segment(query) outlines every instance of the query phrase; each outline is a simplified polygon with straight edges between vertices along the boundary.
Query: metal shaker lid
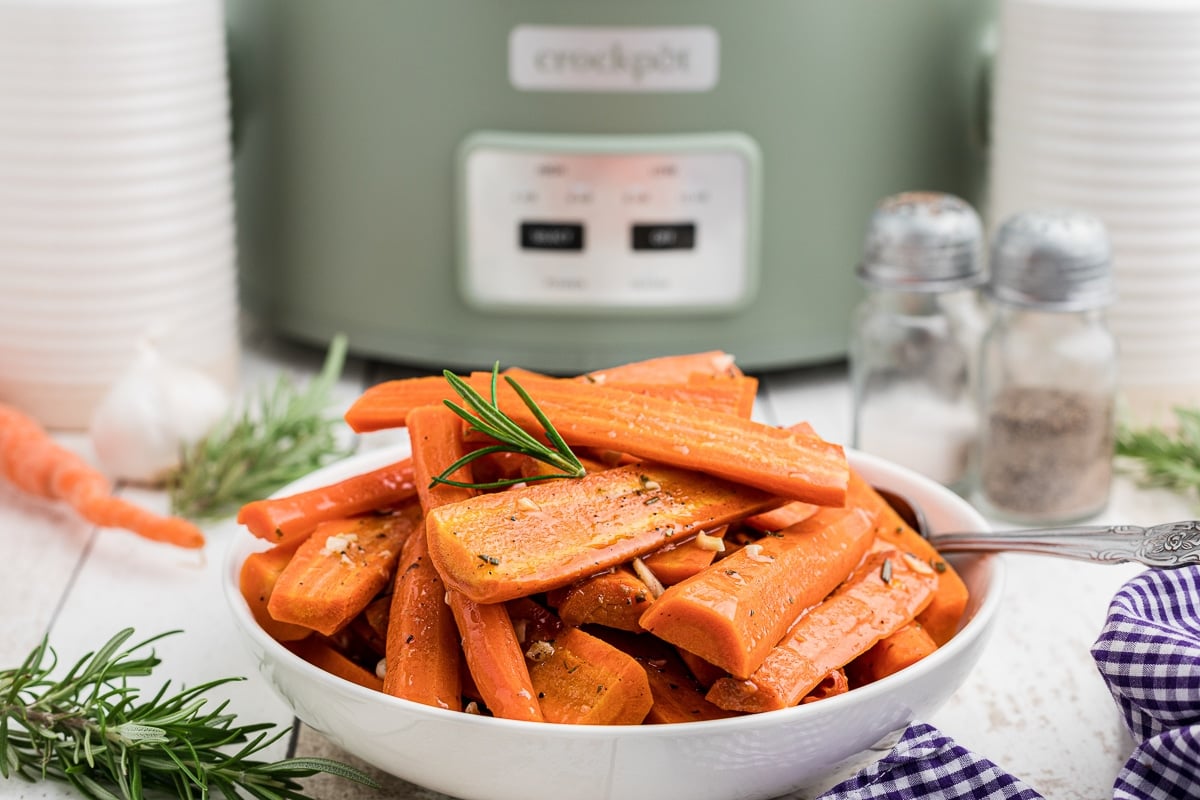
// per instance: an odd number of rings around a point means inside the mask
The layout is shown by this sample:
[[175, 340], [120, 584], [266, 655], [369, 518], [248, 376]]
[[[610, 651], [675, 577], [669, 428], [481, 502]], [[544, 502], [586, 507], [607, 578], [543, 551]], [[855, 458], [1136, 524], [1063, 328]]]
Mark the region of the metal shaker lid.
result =
[[856, 271], [858, 279], [869, 286], [916, 291], [941, 291], [975, 286], [984, 282], [983, 233], [979, 215], [967, 202], [954, 195], [935, 192], [906, 192], [885, 198], [877, 205], [870, 218], [865, 241], [863, 258]]
[[987, 291], [994, 300], [1010, 305], [1056, 311], [1075, 311], [1099, 308], [1111, 304], [1115, 298], [1111, 245], [1104, 224], [1092, 215], [1074, 209], [1046, 209], [1021, 212], [1007, 219], [993, 236], [992, 247], [991, 280]]

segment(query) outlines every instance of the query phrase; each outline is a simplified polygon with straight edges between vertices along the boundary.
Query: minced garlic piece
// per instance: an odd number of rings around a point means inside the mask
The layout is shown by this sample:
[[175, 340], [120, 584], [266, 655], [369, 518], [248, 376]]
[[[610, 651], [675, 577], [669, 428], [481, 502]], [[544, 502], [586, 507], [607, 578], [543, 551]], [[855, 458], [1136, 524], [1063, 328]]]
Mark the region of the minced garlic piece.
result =
[[703, 550], [716, 552], [720, 553], [725, 551], [725, 546], [723, 538], [710, 535], [702, 531], [696, 535], [696, 546]]
[[754, 543], [746, 545], [742, 548], [748, 558], [753, 561], [760, 562], [769, 562], [775, 559], [771, 556], [763, 553], [761, 544]]
[[321, 555], [325, 555], [344, 554], [348, 547], [352, 544], [357, 544], [358, 534], [348, 533], [337, 534], [327, 537], [324, 547], [319, 551]]
[[632, 562], [633, 569], [638, 578], [645, 583], [653, 598], [659, 598], [665, 591], [665, 587], [649, 567], [644, 562], [640, 557], [635, 557]]
[[547, 641], [537, 641], [525, 652], [525, 657], [531, 661], [538, 662], [545, 660], [554, 654], [555, 650], [552, 644]]
[[541, 511], [540, 506], [530, 498], [522, 496], [518, 499], [517, 504], [518, 508], [524, 511]]

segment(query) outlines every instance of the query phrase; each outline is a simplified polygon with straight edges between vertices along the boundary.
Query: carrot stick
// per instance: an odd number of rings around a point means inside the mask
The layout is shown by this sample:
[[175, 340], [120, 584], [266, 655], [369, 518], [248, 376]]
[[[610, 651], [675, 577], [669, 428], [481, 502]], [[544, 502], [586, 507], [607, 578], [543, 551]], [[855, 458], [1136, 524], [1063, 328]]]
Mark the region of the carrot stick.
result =
[[623, 566], [589, 577], [563, 590], [557, 609], [559, 616], [564, 624], [575, 627], [590, 623], [632, 632], [640, 632], [639, 618], [653, 600], [653, 596], [645, 584], [628, 567]]
[[327, 635], [333, 634], [349, 623], [390, 581], [405, 540], [420, 527], [420, 507], [414, 502], [391, 514], [329, 521], [320, 524], [300, 546], [278, 579], [268, 603], [268, 612], [277, 620], [305, 626]]
[[757, 669], [748, 676], [723, 678], [715, 682], [706, 696], [711, 702], [725, 709], [752, 712], [767, 711], [796, 705], [832, 671], [843, 666], [872, 647], [876, 642], [907, 624], [930, 600], [936, 587], [936, 573], [925, 563], [890, 546], [871, 552], [843, 585], [798, 620]]
[[[567, 381], [534, 381], [523, 385], [568, 444], [608, 448], [665, 464], [703, 472], [792, 499], [828, 506], [840, 506], [845, 502], [849, 471], [842, 448], [812, 435], [785, 430], [726, 413], [706, 410], [667, 399]], [[540, 424], [510, 386], [498, 388], [500, 409], [527, 430], [540, 431]]]
[[[459, 632], [453, 615], [445, 600], [446, 591], [440, 576], [430, 562], [424, 523], [405, 544], [396, 576], [390, 609], [385, 657], [384, 692], [431, 706], [458, 710], [462, 709]], [[430, 486], [431, 478], [460, 457], [464, 451], [459, 418], [446, 409], [426, 405], [409, 413], [408, 421], [413, 447], [412, 471], [422, 507], [426, 509], [474, 495], [474, 491], [444, 484]], [[471, 473], [468, 466], [451, 476], [458, 480], [470, 480]]]
[[801, 700], [801, 705], [814, 702], [844, 693], [849, 690], [849, 682], [845, 671], [841, 669], [835, 669], [824, 678], [806, 695]]
[[22, 491], [47, 500], [65, 502], [82, 518], [98, 526], [125, 529], [147, 539], [186, 548], [201, 548], [205, 541], [203, 533], [192, 523], [179, 517], [158, 515], [111, 494], [111, 486], [104, 475], [78, 455], [55, 442], [37, 421], [12, 407], [0, 403], [0, 476]]
[[748, 419], [751, 415], [757, 391], [757, 379], [745, 376], [736, 378], [703, 376], [695, 376], [686, 383], [661, 383], [622, 381], [610, 381], [603, 384], [607, 388], [623, 390], [636, 394], [658, 397], [716, 411], [720, 411]]
[[567, 627], [554, 639], [546, 656], [534, 661], [528, 672], [546, 722], [603, 725], [635, 725], [642, 723], [654, 702], [646, 672], [634, 658], [600, 639], [577, 628]]
[[281, 642], [303, 639], [314, 631], [308, 627], [277, 621], [268, 612], [268, 602], [279, 576], [290, 561], [301, 542], [295, 542], [289, 545], [273, 547], [267, 550], [250, 554], [245, 560], [239, 575], [239, 588], [259, 626], [273, 638]]
[[606, 383], [610, 381], [630, 381], [663, 383], [670, 382], [686, 383], [694, 374], [713, 376], [739, 376], [743, 374], [737, 367], [733, 356], [720, 350], [670, 355], [633, 362], [587, 373], [583, 378], [591, 383]]
[[343, 679], [377, 691], [381, 690], [382, 682], [376, 674], [364, 668], [340, 652], [330, 642], [319, 637], [312, 637], [299, 641], [287, 642], [283, 645], [306, 661], [323, 670]]
[[722, 552], [724, 547], [723, 538], [728, 528], [726, 524], [705, 532], [705, 544], [700, 544], [700, 536], [674, 546], [668, 546], [648, 555], [644, 559], [644, 563], [663, 585], [670, 586], [687, 579], [707, 568], [714, 560], [718, 552]]
[[749, 517], [743, 522], [749, 527], [762, 532], [775, 532], [791, 526], [807, 519], [820, 510], [820, 506], [796, 501], [792, 501], [779, 508]]
[[647, 631], [690, 652], [742, 679], [755, 671], [795, 621], [808, 608], [815, 605], [848, 576], [871, 545], [873, 516], [852, 506], [845, 509], [825, 509], [804, 522], [742, 548], [692, 578], [667, 589], [644, 614], [640, 622]]
[[543, 716], [512, 623], [504, 604], [483, 604], [470, 601], [462, 593], [452, 591], [448, 595], [448, 600], [464, 642], [464, 654], [472, 677], [489, 710], [497, 717], [531, 721], [543, 721]]
[[499, 602], [560, 587], [649, 552], [669, 542], [777, 505], [781, 500], [767, 493], [701, 474], [660, 465], [642, 464], [617, 468], [575, 479], [540, 483], [513, 490], [481, 495], [428, 512], [426, 527], [431, 558], [448, 586], [479, 602]]
[[307, 535], [318, 523], [397, 507], [416, 496], [411, 459], [404, 459], [393, 464], [322, 487], [285, 497], [257, 500], [241, 506], [236, 521], [246, 526], [254, 536], [278, 544], [283, 544]]
[[937, 649], [937, 645], [920, 624], [914, 620], [889, 636], [884, 638], [848, 665], [847, 670], [855, 685], [861, 685], [875, 681], [899, 671], [929, 655]]
[[858, 499], [859, 506], [877, 513], [876, 538], [896, 546], [903, 552], [910, 553], [930, 564], [937, 573], [937, 591], [929, 604], [918, 617], [918, 621], [938, 646], [943, 645], [953, 637], [964, 614], [968, 598], [968, 590], [961, 577], [927, 540], [909, 526], [861, 476], [854, 472], [851, 477], [851, 491]]

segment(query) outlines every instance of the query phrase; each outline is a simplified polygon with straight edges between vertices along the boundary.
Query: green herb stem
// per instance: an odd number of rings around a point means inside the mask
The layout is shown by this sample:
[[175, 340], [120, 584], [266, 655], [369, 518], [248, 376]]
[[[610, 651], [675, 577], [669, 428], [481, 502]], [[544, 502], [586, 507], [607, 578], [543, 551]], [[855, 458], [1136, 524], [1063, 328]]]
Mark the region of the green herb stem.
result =
[[52, 677], [58, 660], [44, 639], [19, 668], [0, 671], [0, 777], [66, 782], [93, 800], [143, 800], [148, 792], [183, 798], [205, 798], [218, 794], [230, 799], [248, 796], [262, 800], [307, 800], [298, 779], [324, 772], [371, 786], [378, 786], [371, 777], [341, 762], [316, 758], [298, 758], [269, 762], [252, 758], [288, 732], [286, 728], [272, 734], [270, 724], [238, 725], [224, 702], [210, 709], [205, 694], [237, 678], [219, 679], [173, 693], [166, 683], [147, 701], [130, 680], [149, 676], [160, 661], [148, 647], [171, 632], [125, 647], [134, 630], [125, 628], [96, 651], [83, 657], [62, 677]]
[[1118, 432], [1115, 449], [1117, 455], [1129, 460], [1136, 470], [1138, 479], [1142, 486], [1160, 488], [1195, 496], [1200, 495], [1200, 407], [1178, 407], [1174, 409], [1175, 429], [1153, 426], [1137, 429], [1123, 425]]
[[272, 387], [262, 389], [238, 415], [231, 415], [206, 436], [184, 452], [179, 469], [172, 476], [168, 484], [172, 513], [198, 521], [222, 519], [234, 513], [245, 503], [268, 496], [276, 490], [349, 452], [339, 445], [337, 434], [341, 419], [328, 413], [334, 387], [342, 372], [347, 352], [347, 338], [340, 334], [332, 339], [321, 372], [302, 390], [283, 374]]
[[[432, 480], [431, 485], [441, 483], [467, 488], [482, 489], [499, 488], [526, 482], [562, 478], [578, 478], [586, 475], [586, 469], [530, 395], [512, 376], [505, 375], [505, 379], [542, 427], [549, 445], [529, 433], [499, 409], [497, 394], [499, 367], [498, 361], [492, 368], [490, 388], [490, 400], [486, 399], [468, 383], [447, 369], [443, 374], [447, 381], [464, 402], [465, 407], [457, 405], [449, 400], [443, 401], [448, 408], [469, 423], [471, 429], [495, 439], [497, 444], [477, 449], [457, 460]], [[523, 454], [554, 467], [561, 472], [490, 482], [464, 482], [449, 478], [454, 472], [477, 459], [496, 452]]]

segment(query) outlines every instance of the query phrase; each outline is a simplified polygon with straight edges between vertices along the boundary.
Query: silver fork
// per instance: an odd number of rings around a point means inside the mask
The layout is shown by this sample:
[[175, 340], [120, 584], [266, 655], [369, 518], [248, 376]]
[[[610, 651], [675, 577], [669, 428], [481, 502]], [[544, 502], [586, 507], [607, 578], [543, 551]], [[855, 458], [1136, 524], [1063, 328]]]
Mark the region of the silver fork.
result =
[[1114, 563], [1136, 562], [1150, 567], [1171, 568], [1200, 563], [1200, 521], [1188, 520], [1145, 527], [1130, 525], [1063, 526], [1031, 529], [976, 532], [932, 532], [923, 511], [903, 495], [877, 487], [877, 491], [903, 519], [942, 552], [1001, 551], [1050, 555], [1096, 563]]

